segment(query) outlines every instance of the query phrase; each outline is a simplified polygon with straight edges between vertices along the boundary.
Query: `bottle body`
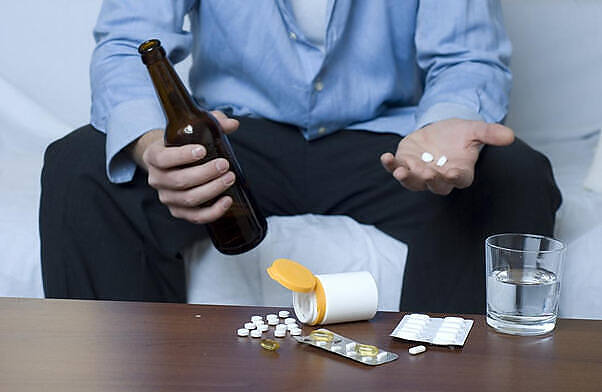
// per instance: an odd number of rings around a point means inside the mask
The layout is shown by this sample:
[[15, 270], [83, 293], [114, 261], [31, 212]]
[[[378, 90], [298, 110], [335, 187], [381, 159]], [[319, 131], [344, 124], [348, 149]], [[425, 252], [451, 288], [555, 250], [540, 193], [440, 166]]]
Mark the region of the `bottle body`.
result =
[[[217, 198], [227, 195], [232, 198], [233, 203], [226, 213], [216, 221], [205, 225], [212, 241], [218, 251], [225, 254], [237, 254], [245, 252], [257, 246], [267, 234], [267, 222], [251, 192], [229, 142], [216, 119], [209, 113], [197, 107], [166, 57], [158, 41], [152, 40], [142, 44], [139, 50], [147, 67], [167, 118], [164, 141], [166, 146], [180, 146], [188, 144], [201, 144], [206, 148], [207, 156], [195, 164], [200, 165], [217, 158], [224, 158], [229, 162], [231, 171], [236, 175], [236, 182]], [[211, 200], [203, 205], [212, 205], [217, 200]]]
[[378, 291], [376, 283], [372, 275], [366, 271], [355, 272], [315, 275], [317, 280], [315, 289], [310, 292], [293, 292], [293, 305], [297, 318], [302, 322], [310, 325], [339, 323], [372, 319], [377, 311], [378, 303]]
[[[233, 202], [231, 206], [221, 218], [216, 221], [206, 225], [207, 231], [216, 248], [224, 254], [237, 254], [245, 252], [257, 246], [263, 239], [267, 232], [267, 223], [248, 187], [247, 183], [227, 137], [220, 128], [219, 123], [208, 113], [202, 112], [188, 120], [186, 125], [168, 122], [165, 133], [165, 146], [179, 146], [187, 144], [201, 144], [207, 149], [207, 155], [196, 164], [202, 164], [217, 158], [224, 158], [229, 162], [231, 171], [235, 173], [236, 183], [225, 191], [219, 197], [226, 195], [231, 197]], [[205, 205], [212, 205], [217, 200], [209, 200]]]

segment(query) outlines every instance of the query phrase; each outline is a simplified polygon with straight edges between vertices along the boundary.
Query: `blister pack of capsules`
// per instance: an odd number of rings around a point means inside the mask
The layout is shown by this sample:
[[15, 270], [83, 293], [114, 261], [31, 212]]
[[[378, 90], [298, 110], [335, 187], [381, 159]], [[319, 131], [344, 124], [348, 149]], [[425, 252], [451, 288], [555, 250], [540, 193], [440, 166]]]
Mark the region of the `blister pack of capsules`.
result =
[[294, 338], [300, 343], [307, 344], [342, 356], [355, 361], [368, 365], [374, 366], [383, 364], [398, 359], [398, 355], [394, 353], [382, 350], [375, 346], [361, 343], [337, 334], [327, 329], [318, 329], [313, 331], [307, 336], [295, 336]]
[[404, 317], [389, 336], [406, 340], [412, 341], [429, 343], [434, 345], [457, 346], [463, 346], [467, 338], [474, 321], [456, 317], [432, 318], [424, 314], [411, 314]]

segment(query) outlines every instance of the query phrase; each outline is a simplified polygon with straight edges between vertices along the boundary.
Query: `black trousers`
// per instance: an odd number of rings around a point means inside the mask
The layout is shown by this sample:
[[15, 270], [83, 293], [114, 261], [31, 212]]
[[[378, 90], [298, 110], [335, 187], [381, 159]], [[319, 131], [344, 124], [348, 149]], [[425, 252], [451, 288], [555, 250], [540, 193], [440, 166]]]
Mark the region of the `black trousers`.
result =
[[[401, 303], [401, 310], [427, 312], [483, 313], [485, 307], [484, 240], [490, 233], [521, 232], [549, 235], [553, 233], [554, 217], [561, 200], [548, 159], [519, 140], [509, 147], [484, 147], [477, 164], [474, 185], [464, 190], [455, 190], [447, 196], [407, 191], [380, 166], [380, 153], [395, 150], [400, 139], [398, 135], [353, 131], [342, 131], [308, 143], [295, 127], [259, 119], [241, 118], [240, 129], [229, 138], [250, 185], [266, 216], [309, 213], [347, 215], [362, 223], [373, 225], [409, 246]], [[204, 228], [173, 218], [166, 207], [159, 202], [156, 191], [148, 186], [145, 172], [138, 170], [132, 182], [119, 185], [110, 183], [105, 173], [105, 135], [88, 125], [51, 144], [46, 152], [42, 180], [40, 222], [43, 281], [46, 297], [186, 302], [185, 272], [180, 250], [207, 235]]]

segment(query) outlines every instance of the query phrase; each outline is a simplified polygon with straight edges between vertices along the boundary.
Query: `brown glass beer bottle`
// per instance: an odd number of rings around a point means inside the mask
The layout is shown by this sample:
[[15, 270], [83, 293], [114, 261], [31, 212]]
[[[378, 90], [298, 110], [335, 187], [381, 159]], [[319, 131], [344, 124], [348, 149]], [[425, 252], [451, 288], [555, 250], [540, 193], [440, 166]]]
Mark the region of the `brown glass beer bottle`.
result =
[[[197, 163], [202, 164], [219, 157], [227, 159], [230, 165], [230, 170], [236, 174], [236, 182], [220, 196], [227, 195], [234, 201], [228, 211], [217, 221], [205, 225], [216, 248], [224, 254], [238, 254], [252, 249], [262, 241], [267, 231], [267, 223], [250, 191], [227, 138], [221, 129], [219, 124], [211, 114], [197, 107], [169, 61], [159, 40], [150, 40], [141, 44], [138, 49], [147, 68], [164, 111], [167, 121], [164, 140], [166, 146], [179, 146], [187, 144], [201, 144], [207, 149], [207, 156]], [[205, 204], [210, 205], [217, 200], [211, 200]]]

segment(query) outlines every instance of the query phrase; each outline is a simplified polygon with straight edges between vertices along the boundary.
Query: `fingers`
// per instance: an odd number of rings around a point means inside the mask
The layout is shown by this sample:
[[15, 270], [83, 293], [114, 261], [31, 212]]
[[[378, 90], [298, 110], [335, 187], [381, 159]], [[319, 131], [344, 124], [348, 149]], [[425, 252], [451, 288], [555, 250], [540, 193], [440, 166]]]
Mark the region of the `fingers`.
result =
[[380, 156], [381, 163], [385, 169], [386, 170], [390, 173], [393, 173], [395, 170], [399, 165], [395, 158], [395, 156], [391, 153], [385, 153]]
[[498, 146], [505, 146], [511, 144], [515, 139], [514, 132], [509, 128], [499, 124], [491, 123], [486, 123], [480, 122], [478, 127], [475, 128], [473, 139], [483, 144]]
[[427, 168], [424, 175], [426, 187], [433, 193], [440, 195], [447, 195], [454, 189], [454, 185], [446, 181], [444, 177], [437, 171], [431, 168]]
[[393, 177], [406, 188], [412, 191], [422, 191], [427, 190], [439, 195], [448, 195], [455, 188], [466, 188], [473, 182], [473, 172], [467, 169], [453, 168], [443, 172], [441, 168], [431, 167], [426, 163], [419, 159], [410, 156], [406, 156], [401, 159], [387, 156], [384, 153], [380, 160], [385, 168], [392, 173]]
[[[235, 183], [237, 177], [230, 170], [229, 162], [225, 159], [221, 158], [214, 159], [201, 165], [191, 165], [206, 157], [207, 152], [204, 146], [196, 144], [177, 147], [165, 147], [160, 139], [147, 147], [143, 154], [142, 159], [148, 172], [148, 184], [158, 191], [159, 200], [166, 205], [173, 216], [197, 224], [205, 224], [219, 219], [231, 206], [234, 200], [229, 196], [224, 196], [211, 205], [205, 207], [206, 203], [217, 198]], [[215, 110], [212, 114], [226, 133], [230, 133], [238, 129], [239, 123], [236, 119], [230, 119], [221, 112]]]
[[466, 188], [471, 185], [474, 179], [474, 171], [472, 170], [457, 168], [451, 168], [445, 172], [443, 176], [446, 182], [452, 185], [457, 188], [462, 189]]
[[219, 123], [223, 131], [228, 134], [232, 133], [238, 129], [239, 125], [239, 121], [235, 119], [229, 118], [221, 111], [211, 111], [211, 113]]
[[225, 174], [229, 168], [229, 162], [223, 158], [217, 158], [201, 165], [183, 168], [178, 168], [171, 170], [164, 170], [152, 167], [149, 167], [148, 176], [148, 181], [149, 185], [156, 189], [185, 190], [204, 184]]
[[396, 169], [397, 178], [403, 186], [412, 191], [421, 191], [426, 190], [426, 181], [431, 180], [430, 173], [428, 178], [425, 170], [426, 168], [423, 162], [409, 156], [403, 158], [403, 167], [405, 167], [407, 173], [403, 179], [399, 174], [400, 170]]
[[186, 145], [178, 147], [165, 147], [162, 142], [154, 143], [147, 148], [143, 155], [143, 159], [147, 166], [150, 166], [164, 170], [193, 163], [205, 157], [207, 152], [204, 146], [196, 144]]
[[192, 223], [199, 224], [204, 224], [216, 221], [223, 216], [232, 204], [232, 198], [228, 196], [224, 196], [217, 201], [212, 205], [208, 207], [196, 208], [191, 208], [172, 206], [169, 207], [170, 212], [174, 217], [186, 220]]
[[235, 183], [235, 175], [231, 171], [222, 176], [206, 183], [184, 191], [169, 189], [159, 189], [159, 198], [162, 203], [171, 207], [190, 208], [197, 207], [217, 197]]
[[380, 156], [381, 163], [386, 170], [393, 175], [393, 177], [405, 187], [413, 191], [420, 191], [425, 189], [425, 183], [420, 181], [419, 171], [421, 171], [416, 163], [409, 165], [410, 157], [400, 158], [402, 157], [396, 157], [391, 153], [385, 153]]

